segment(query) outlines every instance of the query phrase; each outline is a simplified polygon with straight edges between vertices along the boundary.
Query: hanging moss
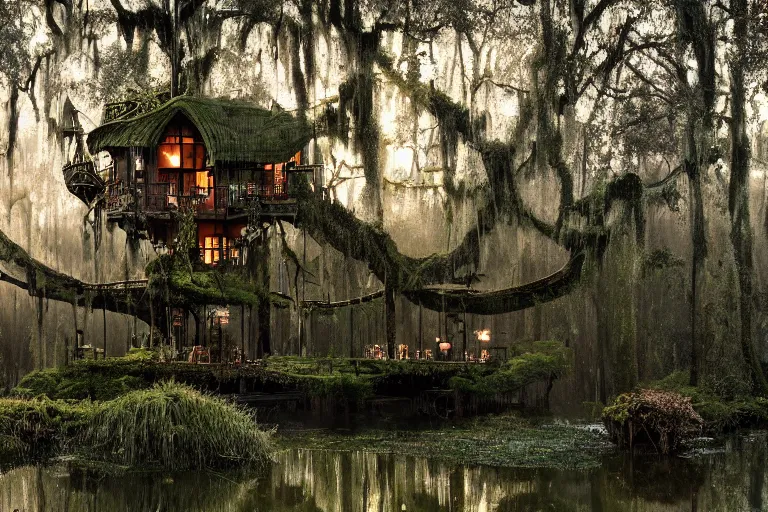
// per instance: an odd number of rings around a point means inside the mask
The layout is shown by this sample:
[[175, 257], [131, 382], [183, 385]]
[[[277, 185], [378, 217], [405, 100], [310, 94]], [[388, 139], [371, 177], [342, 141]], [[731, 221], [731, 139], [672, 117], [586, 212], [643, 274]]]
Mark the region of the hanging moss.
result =
[[645, 233], [645, 222], [643, 198], [644, 188], [641, 179], [637, 174], [631, 173], [627, 173], [607, 183], [604, 196], [604, 213], [607, 215], [616, 201], [623, 201], [626, 205], [626, 210], [632, 213], [635, 225], [635, 233], [638, 244], [642, 245]]
[[667, 248], [657, 249], [646, 256], [643, 262], [643, 275], [646, 275], [651, 272], [661, 270], [672, 268], [684, 267], [684, 260], [676, 256]]

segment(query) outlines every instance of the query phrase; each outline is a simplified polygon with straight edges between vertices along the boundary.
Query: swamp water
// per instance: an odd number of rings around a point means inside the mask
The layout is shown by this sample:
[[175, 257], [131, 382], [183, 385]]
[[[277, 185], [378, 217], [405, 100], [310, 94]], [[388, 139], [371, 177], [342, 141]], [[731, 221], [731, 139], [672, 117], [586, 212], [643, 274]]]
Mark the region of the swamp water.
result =
[[729, 439], [722, 447], [694, 452], [683, 458], [617, 454], [605, 457], [601, 467], [584, 471], [545, 469], [506, 469], [481, 466], [460, 466], [408, 456], [352, 452], [335, 452], [294, 449], [280, 452], [272, 468], [260, 476], [239, 473], [195, 472], [176, 474], [142, 473], [102, 476], [64, 465], [19, 467], [0, 474], [0, 512], [149, 511], [157, 512], [270, 511], [355, 512], [372, 511], [475, 512], [534, 511], [743, 511], [768, 510], [766, 471], [768, 433], [754, 432]]

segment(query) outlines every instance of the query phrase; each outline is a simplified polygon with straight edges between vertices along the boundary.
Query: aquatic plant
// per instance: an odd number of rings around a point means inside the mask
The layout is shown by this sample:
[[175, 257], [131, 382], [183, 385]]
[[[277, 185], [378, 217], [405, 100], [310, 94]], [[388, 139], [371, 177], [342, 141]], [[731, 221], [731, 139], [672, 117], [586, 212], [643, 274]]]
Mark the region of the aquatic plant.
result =
[[134, 391], [114, 400], [105, 402], [99, 406], [83, 433], [83, 445], [88, 447], [90, 456], [112, 462], [131, 466], [155, 465], [174, 470], [194, 468], [239, 466], [262, 467], [270, 461], [273, 450], [269, 432], [261, 431], [251, 414], [219, 398], [201, 393], [185, 385], [174, 383], [163, 383], [146, 390]]
[[618, 396], [612, 404], [603, 410], [603, 420], [612, 440], [621, 447], [633, 448], [635, 444], [650, 443], [659, 453], [668, 454], [676, 451], [681, 442], [693, 438], [702, 432], [703, 420], [691, 405], [691, 399], [674, 392], [648, 389], [642, 389], [636, 392], [626, 393]]

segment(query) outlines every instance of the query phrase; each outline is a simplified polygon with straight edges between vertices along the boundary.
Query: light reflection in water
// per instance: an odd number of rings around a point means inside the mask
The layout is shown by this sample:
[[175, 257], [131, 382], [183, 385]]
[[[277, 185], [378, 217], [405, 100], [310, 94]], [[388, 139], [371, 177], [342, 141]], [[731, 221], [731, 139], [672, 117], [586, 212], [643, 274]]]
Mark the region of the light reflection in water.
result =
[[579, 511], [749, 511], [766, 509], [766, 433], [756, 433], [729, 441], [724, 450], [688, 458], [632, 457], [615, 456], [605, 460], [603, 467], [590, 471], [564, 471], [541, 469], [507, 469], [455, 466], [419, 458], [356, 452], [342, 453], [302, 450], [280, 452], [277, 463], [268, 473], [258, 476], [235, 473], [198, 472], [170, 475], [147, 473], [100, 477], [63, 466], [18, 468], [0, 475], [0, 511], [40, 512], [111, 511], [201, 512], [268, 511], [340, 512], [407, 511], [436, 512], [500, 512], [544, 510]]

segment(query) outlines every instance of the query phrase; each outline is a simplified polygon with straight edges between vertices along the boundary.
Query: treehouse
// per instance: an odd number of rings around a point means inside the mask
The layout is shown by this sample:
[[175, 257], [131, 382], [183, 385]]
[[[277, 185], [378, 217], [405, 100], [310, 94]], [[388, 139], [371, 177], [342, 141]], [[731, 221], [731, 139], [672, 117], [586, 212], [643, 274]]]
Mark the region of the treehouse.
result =
[[[239, 101], [186, 97], [177, 97], [150, 111], [134, 116], [119, 115], [91, 132], [86, 140], [91, 151], [108, 153], [101, 166], [101, 177], [106, 184], [105, 200], [108, 220], [141, 227], [156, 245], [170, 244], [177, 235], [176, 212], [192, 212], [196, 223], [200, 256], [204, 263], [215, 265], [223, 261], [243, 262], [239, 246], [248, 226], [256, 220], [296, 215], [296, 190], [301, 186], [314, 187], [316, 166], [303, 165], [302, 155], [310, 137], [310, 130], [304, 121], [285, 113], [260, 109]], [[114, 108], [108, 110], [108, 119], [112, 117]]]

